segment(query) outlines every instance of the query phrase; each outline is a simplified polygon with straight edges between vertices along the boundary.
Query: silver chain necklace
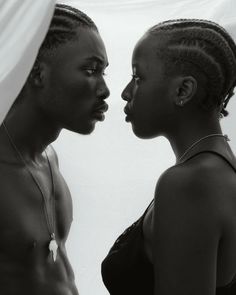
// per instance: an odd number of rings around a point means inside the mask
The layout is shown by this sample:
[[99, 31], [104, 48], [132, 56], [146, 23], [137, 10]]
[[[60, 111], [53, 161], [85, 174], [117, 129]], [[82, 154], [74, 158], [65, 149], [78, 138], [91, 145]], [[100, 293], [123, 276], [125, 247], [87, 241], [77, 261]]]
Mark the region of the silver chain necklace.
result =
[[19, 158], [23, 163], [34, 182], [39, 190], [41, 194], [43, 201], [44, 205], [43, 208], [43, 212], [46, 220], [47, 228], [49, 232], [50, 236], [50, 240], [48, 246], [49, 250], [52, 254], [52, 257], [54, 262], [56, 261], [58, 246], [56, 239], [55, 232], [55, 187], [52, 169], [46, 150], [45, 149], [45, 153], [50, 172], [52, 187], [52, 203], [53, 201], [52, 209], [52, 220], [50, 220], [49, 215], [47, 208], [47, 202], [46, 197], [37, 179], [34, 175], [30, 168], [27, 164], [24, 158], [14, 142], [12, 137], [9, 132], [5, 124], [6, 123], [2, 123], [8, 138], [12, 146], [16, 152]]
[[186, 155], [186, 153], [187, 155], [189, 151], [199, 143], [205, 139], [207, 138], [214, 137], [224, 137], [226, 141], [230, 141], [230, 140], [227, 135], [219, 134], [210, 134], [201, 138], [195, 142], [189, 147], [188, 147], [182, 155], [178, 158], [178, 162], [182, 162], [181, 161]]

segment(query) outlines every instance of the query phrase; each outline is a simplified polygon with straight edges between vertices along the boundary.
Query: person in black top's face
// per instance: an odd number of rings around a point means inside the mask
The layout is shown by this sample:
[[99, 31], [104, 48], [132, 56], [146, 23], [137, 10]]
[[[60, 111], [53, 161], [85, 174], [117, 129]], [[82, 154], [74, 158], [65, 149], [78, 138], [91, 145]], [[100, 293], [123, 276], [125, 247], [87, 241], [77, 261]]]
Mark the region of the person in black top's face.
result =
[[133, 52], [132, 63], [133, 76], [131, 81], [124, 90], [122, 94], [123, 99], [129, 102], [125, 108], [127, 122], [131, 122], [134, 133], [141, 138], [152, 138], [164, 132], [167, 127], [168, 119], [174, 119], [175, 112], [175, 108], [171, 100], [173, 95], [173, 91], [171, 87], [174, 82], [172, 77], [166, 77], [164, 74], [164, 65], [161, 59], [157, 57], [154, 45], [156, 43], [155, 39], [148, 35], [144, 35], [137, 44]]
[[[148, 30], [135, 46], [132, 58], [132, 65], [133, 75], [132, 79], [125, 88], [121, 96], [127, 103], [125, 108], [126, 120], [131, 122], [134, 134], [141, 138], [151, 138], [161, 135], [166, 136], [171, 142], [176, 152], [181, 153], [178, 149], [183, 149], [187, 138], [191, 139], [193, 132], [201, 137], [204, 133], [208, 134], [210, 130], [215, 129], [215, 133], [220, 132], [219, 117], [227, 115], [226, 107], [235, 85], [235, 59], [233, 51], [236, 51], [234, 42], [223, 29], [210, 22], [206, 25], [203, 21], [198, 23], [193, 21], [166, 22], [162, 25], [158, 25]], [[181, 141], [178, 145], [176, 140]], [[184, 145], [178, 148], [179, 145]]]

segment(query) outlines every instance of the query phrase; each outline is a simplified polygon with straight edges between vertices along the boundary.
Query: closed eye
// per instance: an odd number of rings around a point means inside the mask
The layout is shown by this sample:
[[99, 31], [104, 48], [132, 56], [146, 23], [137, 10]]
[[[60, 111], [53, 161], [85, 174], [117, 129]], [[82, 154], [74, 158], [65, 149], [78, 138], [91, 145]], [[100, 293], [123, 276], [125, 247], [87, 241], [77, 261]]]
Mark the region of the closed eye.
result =
[[85, 69], [86, 73], [90, 75], [92, 75], [98, 70], [96, 69]]
[[90, 68], [92, 69], [85, 69], [86, 73], [90, 76], [91, 76], [95, 74], [100, 74], [100, 72], [103, 76], [107, 76], [105, 75], [107, 74], [99, 69], [95, 68]]

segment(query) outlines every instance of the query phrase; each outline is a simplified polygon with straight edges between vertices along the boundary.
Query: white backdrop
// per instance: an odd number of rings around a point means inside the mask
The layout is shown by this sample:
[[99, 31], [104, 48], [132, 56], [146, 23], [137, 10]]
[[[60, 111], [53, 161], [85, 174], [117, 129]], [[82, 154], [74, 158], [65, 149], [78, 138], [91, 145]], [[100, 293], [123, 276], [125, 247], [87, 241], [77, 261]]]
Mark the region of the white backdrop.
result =
[[[158, 0], [154, 1], [130, 0], [109, 1], [70, 0], [62, 1], [78, 8], [89, 15], [96, 23], [105, 42], [108, 54], [110, 65], [107, 71], [107, 83], [111, 91], [111, 96], [107, 99], [110, 107], [104, 123], [98, 123], [94, 133], [89, 136], [81, 136], [64, 130], [54, 145], [59, 155], [61, 170], [71, 190], [74, 207], [74, 219], [67, 246], [70, 259], [75, 272], [77, 285], [79, 289], [80, 295], [104, 295], [108, 294], [102, 282], [100, 272], [100, 264], [117, 236], [142, 213], [153, 197], [155, 183], [162, 171], [174, 163], [174, 157], [168, 142], [162, 138], [150, 140], [141, 140], [132, 135], [131, 126], [124, 121], [123, 108], [125, 104], [120, 98], [120, 94], [131, 76], [131, 56], [134, 45], [144, 32], [151, 26], [163, 20], [182, 17], [193, 18], [205, 18], [217, 21], [224, 26], [236, 37], [236, 0]], [[224, 131], [231, 139], [231, 146], [236, 152], [236, 136], [234, 129], [236, 122], [236, 102], [234, 96], [229, 104], [230, 116], [222, 121]]]

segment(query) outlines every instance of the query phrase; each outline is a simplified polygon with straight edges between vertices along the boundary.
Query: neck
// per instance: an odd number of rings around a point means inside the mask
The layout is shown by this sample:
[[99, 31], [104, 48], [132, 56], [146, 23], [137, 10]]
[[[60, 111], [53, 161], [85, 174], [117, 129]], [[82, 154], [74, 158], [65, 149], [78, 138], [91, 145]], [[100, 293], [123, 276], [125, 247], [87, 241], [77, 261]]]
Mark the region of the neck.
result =
[[[55, 126], [55, 124], [38, 110], [32, 107], [27, 107], [23, 105], [11, 110], [6, 118], [4, 123], [14, 143], [17, 147], [25, 160], [34, 161], [39, 157], [50, 143], [56, 140], [61, 130], [61, 129]], [[6, 129], [2, 126], [0, 132], [6, 134]]]
[[219, 122], [218, 118], [216, 117], [215, 119], [201, 120], [194, 120], [193, 118], [186, 123], [187, 124], [182, 124], [178, 129], [171, 133], [166, 136], [170, 142], [171, 145], [176, 157], [176, 161], [178, 161], [189, 148], [200, 140], [209, 135], [218, 134], [216, 135], [222, 134], [222, 131]]

